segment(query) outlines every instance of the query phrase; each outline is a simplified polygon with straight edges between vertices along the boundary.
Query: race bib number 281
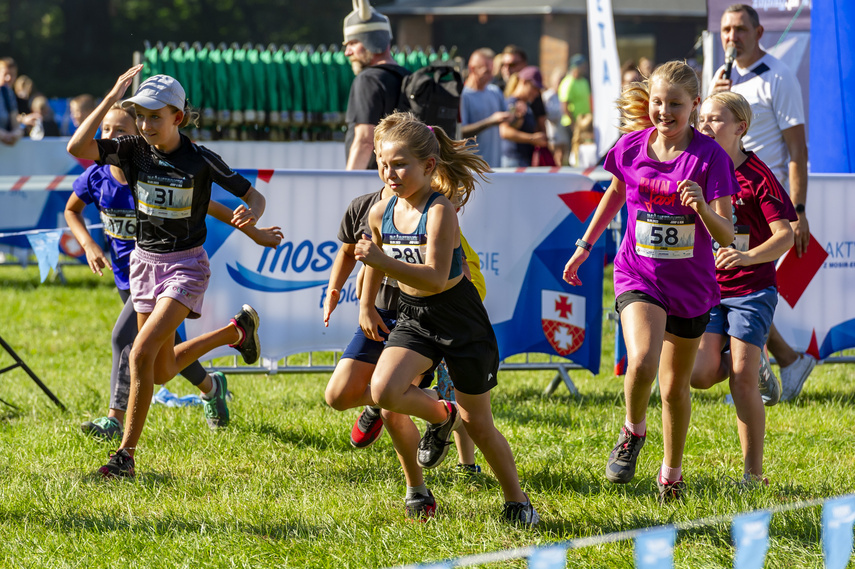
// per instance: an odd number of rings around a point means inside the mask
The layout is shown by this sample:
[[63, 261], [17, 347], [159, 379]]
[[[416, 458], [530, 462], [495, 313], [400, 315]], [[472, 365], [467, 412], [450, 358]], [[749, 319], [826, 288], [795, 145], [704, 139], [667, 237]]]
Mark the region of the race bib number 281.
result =
[[692, 258], [695, 238], [695, 214], [683, 215], [668, 215], [639, 211], [636, 220], [636, 253], [642, 256], [659, 259], [677, 259]]

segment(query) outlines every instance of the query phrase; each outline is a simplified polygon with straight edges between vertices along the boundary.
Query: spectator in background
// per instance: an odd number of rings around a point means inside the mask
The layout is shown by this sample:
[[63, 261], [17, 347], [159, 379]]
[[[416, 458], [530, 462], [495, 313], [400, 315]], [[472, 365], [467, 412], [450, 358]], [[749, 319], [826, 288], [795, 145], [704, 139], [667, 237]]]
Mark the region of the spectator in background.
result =
[[345, 52], [356, 76], [351, 85], [345, 119], [347, 126], [345, 145], [347, 157], [346, 170], [378, 169], [374, 151], [374, 129], [382, 118], [394, 111], [398, 103], [403, 79], [409, 72], [395, 62], [391, 54], [392, 29], [388, 18], [371, 7], [366, 2], [349, 14], [344, 21], [344, 36]]
[[503, 140], [501, 167], [526, 167], [531, 166], [535, 148], [548, 146], [547, 134], [537, 129], [537, 123], [531, 104], [535, 99], [540, 100], [540, 95], [543, 88], [541, 71], [535, 66], [529, 66], [510, 76], [505, 93], [509, 108], [514, 116], [509, 122], [500, 124], [500, 133]]
[[560, 99], [558, 89], [565, 76], [564, 71], [560, 68], [555, 68], [552, 73], [546, 85], [547, 89], [541, 95], [546, 111], [546, 132], [549, 145], [549, 149], [553, 156], [555, 165], [562, 166], [568, 165], [571, 138], [567, 128], [562, 125], [564, 117], [564, 105]]
[[498, 88], [504, 91], [511, 76], [521, 70], [526, 66], [528, 61], [526, 52], [514, 44], [510, 44], [505, 47], [500, 55], [500, 73], [496, 75], [494, 82]]
[[27, 114], [31, 112], [31, 101], [34, 95], [34, 84], [32, 79], [26, 75], [19, 75], [15, 80], [13, 84], [13, 89], [16, 96], [19, 114]]
[[635, 60], [626, 60], [621, 66], [621, 91], [632, 83], [641, 81], [641, 77], [636, 66]]
[[461, 131], [464, 138], [476, 137], [478, 154], [493, 168], [501, 166], [502, 141], [499, 129], [500, 124], [508, 122], [511, 118], [502, 92], [497, 86], [491, 83], [494, 77], [492, 67], [494, 52], [488, 48], [482, 48], [473, 52], [468, 63], [468, 72], [461, 98]]
[[585, 76], [588, 70], [588, 60], [583, 54], [575, 54], [570, 58], [568, 73], [562, 81], [558, 90], [559, 100], [564, 103], [564, 115], [561, 123], [568, 132], [568, 138], [573, 139], [573, 132], [579, 116], [591, 113], [591, 89], [588, 80]]
[[93, 96], [89, 94], [81, 94], [71, 99], [69, 103], [69, 111], [71, 122], [70, 134], [73, 134], [79, 126], [95, 109], [95, 100]]
[[17, 102], [12, 87], [12, 83], [17, 73], [17, 66], [12, 58], [2, 58], [0, 61], [0, 143], [12, 146], [22, 137], [22, 131], [19, 126], [17, 115], [18, 115]]
[[650, 59], [646, 57], [640, 57], [638, 65], [638, 70], [641, 75], [642, 79], [649, 78], [655, 68], [654, 62]]
[[32, 99], [32, 112], [24, 116], [21, 122], [27, 127], [27, 133], [30, 138], [34, 140], [40, 140], [45, 137], [55, 137], [60, 136], [60, 128], [54, 117], [54, 113], [46, 97], [38, 95]]
[[[508, 92], [507, 85], [510, 76], [521, 71], [524, 67], [529, 66], [529, 61], [526, 52], [516, 45], [511, 44], [505, 47], [501, 55], [502, 59], [501, 74], [494, 81], [497, 86], [504, 92], [506, 97]], [[546, 111], [542, 98], [539, 96], [529, 104], [534, 115], [538, 132], [546, 133]]]

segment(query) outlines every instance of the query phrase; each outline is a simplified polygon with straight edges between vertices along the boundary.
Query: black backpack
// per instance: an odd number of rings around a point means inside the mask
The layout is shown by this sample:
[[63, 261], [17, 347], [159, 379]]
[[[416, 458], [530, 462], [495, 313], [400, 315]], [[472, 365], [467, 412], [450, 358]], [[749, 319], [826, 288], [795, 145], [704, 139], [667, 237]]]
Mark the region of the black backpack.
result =
[[[454, 62], [437, 60], [403, 77], [398, 110], [411, 112], [428, 125], [441, 127], [452, 138], [457, 138], [461, 97], [464, 84], [462, 77]], [[392, 71], [392, 68], [384, 66], [385, 69]]]

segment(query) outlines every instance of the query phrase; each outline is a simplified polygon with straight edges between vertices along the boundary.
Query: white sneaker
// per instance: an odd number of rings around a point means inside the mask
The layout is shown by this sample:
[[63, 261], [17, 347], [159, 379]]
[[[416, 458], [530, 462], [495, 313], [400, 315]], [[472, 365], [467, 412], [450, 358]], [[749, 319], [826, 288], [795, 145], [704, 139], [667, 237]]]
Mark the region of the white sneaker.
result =
[[774, 406], [781, 400], [782, 392], [781, 385], [778, 379], [774, 374], [771, 368], [765, 349], [761, 349], [761, 361], [760, 365], [758, 386], [763, 404], [768, 407]]
[[789, 401], [795, 399], [800, 393], [807, 378], [815, 366], [817, 362], [814, 358], [806, 354], [802, 354], [798, 359], [791, 364], [780, 369], [780, 376], [782, 388], [782, 392], [781, 401]]

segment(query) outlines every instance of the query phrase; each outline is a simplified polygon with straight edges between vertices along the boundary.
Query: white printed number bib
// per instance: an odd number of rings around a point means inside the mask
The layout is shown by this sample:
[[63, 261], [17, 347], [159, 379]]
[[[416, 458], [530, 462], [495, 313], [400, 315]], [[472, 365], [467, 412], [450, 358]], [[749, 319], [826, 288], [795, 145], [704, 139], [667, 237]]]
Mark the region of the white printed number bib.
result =
[[[733, 243], [728, 247], [744, 253], [748, 251], [749, 247], [750, 228], [746, 225], [734, 225], [735, 235]], [[718, 243], [713, 239], [713, 249], [716, 253], [720, 247]]]
[[122, 209], [104, 209], [100, 211], [100, 216], [103, 226], [104, 232], [112, 238], [120, 240], [134, 240], [136, 236], [136, 230], [137, 222], [134, 210]]
[[695, 239], [695, 214], [683, 215], [669, 215], [638, 211], [636, 223], [636, 252], [641, 256], [658, 259], [679, 259], [692, 258]]
[[[139, 210], [146, 215], [169, 219], [180, 219], [190, 217], [193, 195], [192, 181], [185, 187], [177, 187], [160, 183], [150, 183], [139, 181], [137, 187]], [[187, 182], [185, 179], [179, 182]]]
[[420, 243], [418, 237], [413, 235], [383, 234], [383, 250], [385, 254], [397, 260], [410, 264], [424, 264], [426, 252], [426, 244]]

